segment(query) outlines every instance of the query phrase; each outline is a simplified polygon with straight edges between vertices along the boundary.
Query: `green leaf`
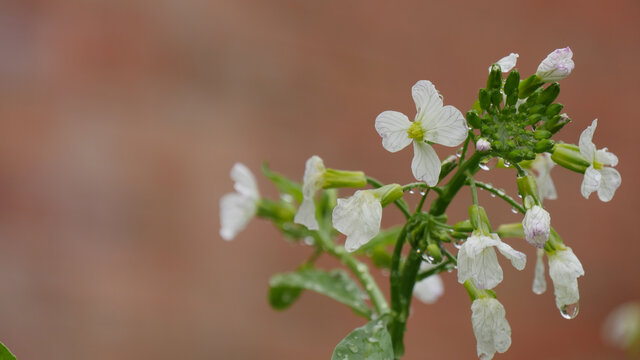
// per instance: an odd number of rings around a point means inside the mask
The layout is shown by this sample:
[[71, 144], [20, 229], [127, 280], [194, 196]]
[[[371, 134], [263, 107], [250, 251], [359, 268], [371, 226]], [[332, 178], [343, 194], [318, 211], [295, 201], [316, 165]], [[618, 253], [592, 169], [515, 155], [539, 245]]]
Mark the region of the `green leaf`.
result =
[[262, 171], [265, 177], [266, 177], [275, 184], [280, 193], [285, 194], [291, 195], [297, 203], [301, 203], [303, 199], [303, 196], [300, 184], [285, 177], [285, 176], [270, 170], [268, 165], [265, 161], [262, 166]]
[[371, 314], [371, 310], [364, 301], [366, 294], [362, 292], [356, 283], [343, 270], [334, 270], [327, 272], [322, 270], [311, 268], [304, 268], [297, 271], [289, 273], [277, 274], [270, 279], [269, 300], [272, 307], [277, 310], [284, 310], [293, 304], [303, 290], [311, 290], [329, 297], [350, 307], [358, 314], [368, 318]]
[[331, 360], [393, 360], [394, 356], [392, 346], [391, 338], [386, 325], [387, 321], [383, 318], [373, 320], [361, 327], [354, 330], [341, 341], [335, 348]]
[[0, 360], [16, 360], [16, 359], [15, 355], [11, 353], [11, 352], [5, 345], [0, 342]]

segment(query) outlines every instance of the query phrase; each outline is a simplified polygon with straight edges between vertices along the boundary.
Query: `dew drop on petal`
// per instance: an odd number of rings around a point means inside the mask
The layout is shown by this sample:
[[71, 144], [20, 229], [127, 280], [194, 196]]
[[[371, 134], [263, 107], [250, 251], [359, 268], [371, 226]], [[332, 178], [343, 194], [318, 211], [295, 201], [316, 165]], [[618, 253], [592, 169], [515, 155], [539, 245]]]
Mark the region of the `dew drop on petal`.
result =
[[356, 353], [359, 351], [358, 347], [352, 344], [349, 344], [348, 347], [351, 352]]
[[561, 313], [562, 316], [566, 319], [573, 319], [578, 315], [579, 309], [579, 303], [577, 302], [575, 303], [562, 306]]

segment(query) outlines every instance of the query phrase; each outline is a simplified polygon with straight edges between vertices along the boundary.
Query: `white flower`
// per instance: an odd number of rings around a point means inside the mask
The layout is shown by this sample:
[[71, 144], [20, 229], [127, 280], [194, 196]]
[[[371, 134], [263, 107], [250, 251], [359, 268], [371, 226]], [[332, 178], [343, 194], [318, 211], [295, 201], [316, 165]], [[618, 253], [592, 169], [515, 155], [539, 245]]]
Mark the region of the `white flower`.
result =
[[[597, 190], [598, 196], [601, 201], [606, 202], [611, 200], [621, 183], [621, 177], [618, 171], [612, 168], [617, 165], [618, 159], [615, 155], [607, 151], [607, 148], [597, 150], [592, 140], [597, 124], [597, 118], [581, 134], [579, 141], [579, 146], [580, 152], [591, 165], [586, 169], [581, 187], [581, 193], [587, 200], [591, 193]], [[609, 165], [613, 167], [604, 167], [604, 165]]]
[[[519, 55], [515, 53], [511, 53], [511, 54], [506, 56], [502, 58], [496, 62], [501, 68], [502, 73], [506, 73], [512, 70], [516, 65], [517, 59]], [[491, 70], [491, 65], [489, 68], [489, 73]]]
[[557, 49], [551, 53], [540, 63], [536, 73], [536, 76], [544, 82], [554, 82], [567, 77], [575, 67], [572, 57], [573, 53], [569, 47]]
[[537, 257], [534, 274], [534, 280], [532, 286], [532, 291], [536, 294], [540, 295], [546, 292], [546, 288], [547, 286], [545, 276], [545, 268], [543, 260], [544, 250], [542, 249], [537, 249]]
[[568, 305], [576, 304], [579, 300], [579, 294], [577, 278], [584, 275], [584, 271], [580, 262], [568, 246], [566, 249], [558, 250], [551, 254], [548, 254], [549, 268], [549, 274], [553, 282], [556, 302], [557, 307], [562, 311]]
[[[444, 294], [443, 282], [441, 278], [438, 274], [435, 274], [417, 282], [416, 283], [413, 290], [413, 295], [421, 301], [427, 304], [431, 304], [435, 302], [440, 297]], [[421, 262], [420, 271], [428, 271], [435, 266], [425, 262]]]
[[504, 308], [500, 302], [494, 298], [480, 298], [473, 301], [471, 306], [472, 314], [472, 326], [477, 342], [477, 353], [480, 360], [491, 360], [496, 352], [505, 353], [511, 345], [511, 329], [506, 319], [506, 313]]
[[484, 138], [480, 138], [476, 143], [476, 150], [479, 151], [486, 151], [490, 150], [491, 146], [491, 143], [485, 139]]
[[314, 198], [315, 192], [323, 188], [324, 182], [324, 174], [326, 169], [321, 158], [315, 155], [306, 160], [305, 172], [303, 178], [303, 185], [302, 189], [303, 193], [303, 201], [296, 214], [294, 220], [295, 223], [304, 225], [311, 230], [318, 230], [318, 224], [315, 215], [315, 205]]
[[390, 152], [396, 152], [406, 147], [413, 141], [414, 147], [414, 157], [412, 163], [412, 171], [415, 178], [425, 182], [430, 186], [434, 186], [438, 183], [441, 165], [439, 158], [429, 143], [436, 143], [448, 146], [457, 146], [467, 138], [468, 130], [464, 117], [460, 111], [452, 106], [443, 106], [442, 99], [432, 83], [425, 80], [420, 80], [412, 88], [412, 95], [416, 105], [417, 113], [413, 123], [404, 114], [394, 111], [385, 111], [378, 115], [375, 121], [375, 128], [382, 138], [383, 147]]
[[463, 244], [460, 249], [458, 255], [458, 281], [461, 283], [469, 279], [473, 279], [475, 285], [481, 289], [492, 289], [503, 280], [503, 273], [497, 259], [497, 256], [493, 247], [496, 247], [504, 256], [508, 258], [516, 269], [521, 270], [526, 266], [526, 256], [525, 254], [515, 250], [507, 244], [502, 242], [497, 234], [493, 233], [488, 235], [484, 235], [474, 232]]
[[353, 252], [376, 236], [379, 233], [382, 214], [382, 207], [379, 195], [371, 190], [357, 190], [354, 195], [347, 199], [338, 199], [337, 204], [333, 211], [332, 219], [334, 228], [347, 236], [345, 244], [345, 249], [349, 252]]
[[640, 304], [635, 302], [630, 302], [619, 306], [608, 315], [605, 321], [602, 334], [605, 340], [616, 347], [623, 349], [628, 349], [640, 340]]
[[555, 187], [550, 174], [551, 169], [555, 166], [555, 164], [548, 153], [542, 153], [537, 155], [535, 160], [531, 164], [531, 169], [536, 171], [534, 175], [540, 198], [553, 200], [557, 199], [557, 195]]
[[522, 222], [524, 232], [526, 239], [530, 244], [539, 248], [543, 248], [549, 237], [550, 231], [550, 216], [548, 212], [538, 205], [534, 205], [529, 209], [526, 212]]
[[229, 241], [233, 239], [238, 233], [245, 228], [248, 223], [256, 213], [260, 196], [255, 178], [249, 169], [244, 165], [240, 163], [236, 163], [231, 170], [231, 177], [234, 182], [235, 193], [230, 193], [223, 196], [220, 202], [220, 219], [221, 225], [220, 234], [223, 239]]

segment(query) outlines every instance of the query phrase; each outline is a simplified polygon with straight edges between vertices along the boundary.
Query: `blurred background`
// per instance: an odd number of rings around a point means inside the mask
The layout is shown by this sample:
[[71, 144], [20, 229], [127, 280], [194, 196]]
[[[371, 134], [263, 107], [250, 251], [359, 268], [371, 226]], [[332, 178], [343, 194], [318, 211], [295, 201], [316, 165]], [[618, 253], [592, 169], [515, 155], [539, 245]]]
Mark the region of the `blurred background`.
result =
[[[228, 170], [239, 160], [258, 173], [262, 160], [288, 176], [301, 180], [306, 158], [319, 154], [330, 168], [359, 169], [386, 182], [411, 183], [410, 149], [393, 155], [383, 149], [372, 122], [380, 111], [394, 109], [414, 117], [410, 88], [418, 79], [432, 80], [448, 104], [468, 111], [485, 81], [489, 64], [514, 51], [520, 54], [517, 68], [527, 77], [554, 48], [571, 46], [577, 68], [563, 83], [559, 99], [573, 120], [559, 135], [562, 140], [577, 143], [580, 132], [596, 117], [600, 119], [594, 142], [619, 156], [623, 183], [611, 203], [601, 203], [594, 194], [587, 202], [579, 193], [582, 176], [557, 167], [552, 173], [560, 199], [545, 203], [552, 215], [552, 224], [583, 262], [587, 276], [580, 279], [580, 315], [573, 321], [563, 319], [555, 307], [552, 290], [538, 297], [531, 292], [535, 251], [519, 240], [509, 242], [530, 257], [528, 267], [520, 273], [505, 265], [505, 281], [496, 289], [512, 328], [512, 347], [496, 359], [625, 359], [625, 353], [604, 344], [600, 331], [607, 314], [617, 305], [640, 298], [637, 228], [640, 166], [637, 159], [640, 35], [638, 0], [603, 1], [469, 2], [423, 1], [379, 2], [363, 1], [29, 1], [0, 2], [0, 339], [22, 359], [329, 359], [335, 344], [363, 321], [346, 308], [316, 294], [305, 293], [293, 307], [282, 313], [271, 310], [266, 302], [267, 282], [271, 274], [292, 270], [312, 252], [308, 246], [286, 243], [269, 223], [257, 219], [231, 243], [219, 237], [219, 198], [233, 189]], [[472, 359], [476, 357], [469, 299], [453, 274], [444, 274], [446, 293], [435, 305], [414, 303], [406, 339], [407, 359]], [[494, 225], [520, 220], [505, 204], [480, 193]], [[514, 171], [494, 170], [480, 176], [514, 194]], [[450, 210], [451, 222], [465, 218], [469, 197], [463, 194]], [[396, 208], [385, 211], [384, 226], [402, 221]], [[259, 176], [262, 195], [277, 196], [273, 186]], [[389, 279], [376, 270], [374, 274], [386, 292]], [[318, 264], [329, 269], [338, 264], [323, 257]], [[436, 147], [441, 159], [456, 149]]]

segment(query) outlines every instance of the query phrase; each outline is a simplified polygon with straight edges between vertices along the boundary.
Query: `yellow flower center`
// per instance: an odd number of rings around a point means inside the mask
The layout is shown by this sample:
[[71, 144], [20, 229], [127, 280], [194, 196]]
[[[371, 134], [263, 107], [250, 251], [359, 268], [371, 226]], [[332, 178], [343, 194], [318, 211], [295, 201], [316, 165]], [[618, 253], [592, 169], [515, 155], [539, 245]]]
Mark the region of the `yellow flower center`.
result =
[[410, 127], [407, 131], [408, 137], [415, 140], [416, 141], [420, 142], [424, 140], [424, 136], [426, 132], [422, 126], [420, 121], [416, 121], [412, 123]]

